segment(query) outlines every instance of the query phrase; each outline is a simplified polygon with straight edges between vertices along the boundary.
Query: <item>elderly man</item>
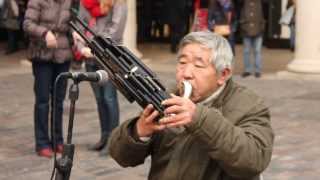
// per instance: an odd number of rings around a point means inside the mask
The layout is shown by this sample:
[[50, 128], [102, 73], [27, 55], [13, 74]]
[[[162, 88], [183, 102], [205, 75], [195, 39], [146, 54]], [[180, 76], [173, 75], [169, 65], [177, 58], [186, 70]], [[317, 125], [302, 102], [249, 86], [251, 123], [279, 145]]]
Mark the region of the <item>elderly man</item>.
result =
[[[235, 179], [248, 180], [259, 179], [261, 173], [268, 165], [271, 158], [274, 134], [270, 124], [270, 117], [268, 109], [260, 98], [251, 91], [235, 83], [231, 78], [233, 55], [227, 40], [220, 36], [209, 32], [194, 32], [183, 37], [178, 54], [178, 62], [176, 70], [177, 90], [176, 94], [162, 103], [167, 107], [164, 113], [169, 114], [156, 122], [158, 114], [151, 105], [147, 106], [139, 117], [127, 121], [113, 131], [110, 141], [110, 154], [122, 167], [141, 165], [147, 157], [151, 155], [151, 167], [148, 179], [153, 180], [231, 180]], [[179, 97], [183, 92], [182, 81], [189, 81], [193, 88], [190, 99]]]

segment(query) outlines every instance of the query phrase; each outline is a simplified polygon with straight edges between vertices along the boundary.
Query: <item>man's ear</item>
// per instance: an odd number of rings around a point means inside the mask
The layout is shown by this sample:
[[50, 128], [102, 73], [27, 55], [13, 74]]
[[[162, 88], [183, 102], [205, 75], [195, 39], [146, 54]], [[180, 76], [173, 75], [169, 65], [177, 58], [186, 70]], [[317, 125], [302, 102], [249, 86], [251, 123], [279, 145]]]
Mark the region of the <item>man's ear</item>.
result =
[[220, 75], [217, 81], [218, 85], [220, 85], [220, 86], [224, 84], [229, 78], [231, 75], [231, 69], [227, 68], [225, 68], [220, 74]]

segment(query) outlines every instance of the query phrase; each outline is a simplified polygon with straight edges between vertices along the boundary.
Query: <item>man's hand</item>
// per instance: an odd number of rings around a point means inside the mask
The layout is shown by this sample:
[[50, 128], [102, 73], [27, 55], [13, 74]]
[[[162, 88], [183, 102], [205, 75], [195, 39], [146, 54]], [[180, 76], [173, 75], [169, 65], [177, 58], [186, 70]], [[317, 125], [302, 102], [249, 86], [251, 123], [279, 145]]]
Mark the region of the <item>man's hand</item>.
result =
[[192, 122], [194, 116], [196, 111], [196, 106], [190, 99], [177, 96], [173, 94], [171, 94], [172, 98], [164, 100], [161, 104], [167, 107], [164, 112], [167, 116], [163, 118], [159, 121], [161, 125], [165, 125], [167, 127], [180, 127], [188, 124]]
[[151, 104], [149, 104], [144, 110], [140, 116], [136, 124], [137, 132], [137, 133], [139, 137], [150, 137], [154, 132], [163, 130], [164, 128], [165, 130], [165, 126], [158, 123], [155, 119], [159, 114], [159, 112], [155, 110]]
[[93, 57], [93, 55], [90, 48], [86, 47], [84, 47], [81, 49], [81, 53], [84, 57], [89, 58]]
[[46, 44], [48, 48], [57, 48], [58, 44], [57, 45], [57, 40], [54, 34], [50, 31], [48, 31], [45, 36], [45, 38]]

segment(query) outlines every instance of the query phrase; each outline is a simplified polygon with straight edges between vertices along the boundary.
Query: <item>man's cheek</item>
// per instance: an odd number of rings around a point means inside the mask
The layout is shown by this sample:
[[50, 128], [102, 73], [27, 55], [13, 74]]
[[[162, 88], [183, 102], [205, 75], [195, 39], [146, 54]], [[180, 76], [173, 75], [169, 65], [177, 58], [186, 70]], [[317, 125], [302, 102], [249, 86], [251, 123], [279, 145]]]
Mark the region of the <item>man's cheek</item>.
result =
[[183, 80], [183, 77], [179, 74], [177, 74], [176, 77], [176, 81], [179, 85]]
[[176, 82], [177, 80], [177, 83], [180, 78], [179, 70], [178, 72], [177, 70], [176, 74], [175, 78], [176, 76]]

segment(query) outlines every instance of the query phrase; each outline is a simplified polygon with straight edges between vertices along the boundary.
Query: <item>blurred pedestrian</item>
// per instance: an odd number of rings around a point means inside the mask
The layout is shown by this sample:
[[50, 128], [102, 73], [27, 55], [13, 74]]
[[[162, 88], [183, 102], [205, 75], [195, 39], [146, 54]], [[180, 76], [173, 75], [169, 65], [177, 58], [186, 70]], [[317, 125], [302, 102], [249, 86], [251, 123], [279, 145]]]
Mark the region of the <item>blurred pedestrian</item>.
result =
[[[243, 51], [244, 67], [244, 72], [242, 73], [242, 77], [246, 77], [250, 76], [253, 71], [255, 72], [254, 74], [257, 78], [261, 77], [261, 52], [263, 40], [263, 35], [265, 27], [265, 21], [263, 13], [262, 4], [262, 0], [239, 0], [241, 4], [240, 26], [243, 37], [243, 43], [244, 47]], [[251, 65], [250, 58], [251, 50], [253, 50], [255, 64], [254, 62], [254, 70], [252, 63]]]
[[[208, 19], [208, 26], [209, 30], [210, 30], [224, 36], [228, 36], [230, 34], [231, 28], [230, 24], [231, 24], [232, 13], [233, 9], [233, 5], [231, 0], [209, 0]], [[216, 32], [218, 27], [222, 25], [225, 26], [229, 29], [228, 30], [227, 34], [222, 34], [218, 32]]]
[[[208, 19], [208, 26], [209, 30], [214, 32], [225, 37], [229, 39], [230, 36], [232, 32], [232, 24], [233, 8], [234, 8], [232, 0], [209, 0]], [[231, 47], [234, 53], [234, 47], [232, 46]], [[233, 45], [230, 42], [229, 40], [230, 45]]]
[[295, 22], [296, 6], [296, 0], [289, 0], [287, 4], [287, 11], [289, 8], [293, 8], [293, 15], [289, 24], [290, 30], [290, 48], [293, 52], [295, 48], [295, 35], [296, 31], [295, 26]]
[[178, 44], [179, 42], [182, 38], [187, 32], [187, 30], [188, 24], [186, 23], [189, 16], [188, 15], [188, 0], [173, 0], [175, 1], [169, 0], [165, 0], [164, 3], [164, 11], [166, 14], [161, 15], [164, 16], [169, 25], [170, 31], [170, 49], [172, 53], [176, 53], [177, 52]]
[[[39, 156], [47, 157], [51, 157], [53, 150], [52, 143], [53, 139], [50, 139], [48, 133], [48, 120], [49, 110], [51, 110], [51, 122], [52, 124], [53, 111], [52, 113], [54, 83], [57, 76], [61, 73], [69, 70], [70, 61], [73, 57], [71, 47], [70, 28], [68, 24], [71, 16], [69, 10], [71, 6], [71, 0], [30, 0], [27, 9], [23, 26], [26, 33], [30, 36], [29, 53], [29, 58], [32, 62], [32, 67], [34, 79], [35, 107], [34, 108], [35, 138], [36, 150]], [[63, 109], [63, 103], [66, 93], [67, 81], [62, 80], [58, 83], [56, 95], [55, 134], [57, 145], [55, 151], [62, 154], [63, 146], [63, 135], [62, 131]]]
[[200, 31], [204, 31], [208, 30], [208, 8], [209, 0], [194, 0], [194, 17], [193, 21], [192, 28], [191, 30], [195, 32]]
[[[117, 43], [122, 44], [127, 15], [127, 7], [126, 0], [81, 0], [79, 12], [80, 18], [86, 22], [93, 31], [104, 37], [109, 37]], [[94, 93], [96, 100], [99, 118], [101, 133], [100, 140], [96, 143], [90, 146], [89, 149], [99, 151], [103, 149], [107, 150], [106, 145], [111, 132], [119, 123], [119, 108], [116, 88], [109, 80], [105, 85], [101, 85], [94, 83], [90, 83]], [[89, 72], [94, 72], [100, 69], [100, 67], [91, 53], [91, 49], [86, 46], [77, 33], [74, 33], [74, 40], [76, 43], [77, 48], [83, 56], [86, 66], [86, 70]], [[91, 33], [86, 33], [87, 37], [91, 38]]]
[[4, 0], [3, 5], [1, 12], [1, 17], [0, 17], [4, 28], [6, 29], [7, 33], [7, 45], [6, 49], [5, 54], [10, 54], [16, 52], [18, 49], [18, 32], [20, 29], [19, 12], [19, 8], [18, 4], [16, 0]]
[[229, 42], [232, 49], [234, 55], [236, 55], [235, 52], [235, 48], [237, 37], [237, 32], [239, 23], [240, 13], [240, 6], [238, 0], [232, 0], [232, 6], [233, 4], [231, 19], [230, 27], [231, 31], [229, 36], [228, 39]]
[[19, 8], [19, 16], [18, 18], [19, 22], [19, 26], [18, 37], [20, 41], [21, 39], [22, 43], [22, 47], [20, 48], [27, 48], [28, 44], [28, 38], [29, 40], [27, 33], [24, 32], [23, 28], [23, 24], [26, 11], [28, 2], [30, 1], [28, 0], [16, 0]]

